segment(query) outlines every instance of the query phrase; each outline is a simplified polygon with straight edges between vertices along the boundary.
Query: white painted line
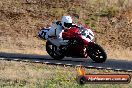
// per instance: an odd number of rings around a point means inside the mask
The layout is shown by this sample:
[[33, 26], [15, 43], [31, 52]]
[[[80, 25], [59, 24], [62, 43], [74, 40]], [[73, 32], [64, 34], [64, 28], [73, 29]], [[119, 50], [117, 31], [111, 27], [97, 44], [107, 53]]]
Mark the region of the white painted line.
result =
[[49, 64], [51, 62], [44, 62], [45, 64]]
[[29, 62], [29, 60], [23, 60], [21, 61]]
[[34, 62], [39, 63], [41, 61], [36, 61]]
[[108, 70], [112, 70], [112, 68], [105, 68]]
[[123, 69], [116, 69], [114, 70], [120, 71]]
[[56, 63], [54, 64], [58, 64], [58, 65], [63, 63]]
[[76, 65], [76, 67], [81, 66], [83, 65]]
[[14, 61], [18, 61], [20, 59], [13, 59]]
[[132, 70], [127, 70], [125, 71], [132, 72]]
[[78, 65], [68, 64], [59, 63], [49, 62], [39, 61], [35, 60], [37, 61], [32, 60], [28, 60], [16, 59], [10, 59], [4, 58], [0, 58], [0, 60], [4, 60], [11, 61], [12, 60], [17, 61], [30, 62], [44, 63], [47, 64], [58, 65], [71, 66], [76, 66], [74, 67], [81, 66], [87, 68], [101, 69], [111, 70], [118, 71], [131, 72], [132, 72], [132, 70], [127, 70], [119, 69], [115, 69], [108, 67], [109, 68], [105, 67], [101, 67], [89, 66]]
[[5, 60], [5, 58], [0, 58], [0, 60]]
[[94, 68], [92, 67], [96, 68], [93, 66], [88, 66], [86, 67], [91, 67]]
[[66, 65], [70, 66], [68, 65], [72, 66], [72, 64], [66, 64]]
[[103, 67], [95, 67], [99, 69], [105, 68]]

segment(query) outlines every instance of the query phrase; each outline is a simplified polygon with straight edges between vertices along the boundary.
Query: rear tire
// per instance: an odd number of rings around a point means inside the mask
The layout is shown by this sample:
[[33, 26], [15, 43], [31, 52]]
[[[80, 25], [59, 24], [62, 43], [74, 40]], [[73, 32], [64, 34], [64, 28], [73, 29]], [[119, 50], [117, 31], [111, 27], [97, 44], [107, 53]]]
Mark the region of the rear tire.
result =
[[95, 43], [92, 42], [88, 44], [87, 49], [88, 54], [91, 59], [97, 63], [102, 63], [106, 61], [107, 57], [105, 50], [99, 45]]
[[60, 55], [56, 53], [55, 48], [56, 50], [56, 46], [54, 45], [49, 41], [47, 41], [46, 44], [46, 50], [49, 55], [53, 58], [57, 60], [60, 60], [64, 58], [65, 56], [62, 52]]

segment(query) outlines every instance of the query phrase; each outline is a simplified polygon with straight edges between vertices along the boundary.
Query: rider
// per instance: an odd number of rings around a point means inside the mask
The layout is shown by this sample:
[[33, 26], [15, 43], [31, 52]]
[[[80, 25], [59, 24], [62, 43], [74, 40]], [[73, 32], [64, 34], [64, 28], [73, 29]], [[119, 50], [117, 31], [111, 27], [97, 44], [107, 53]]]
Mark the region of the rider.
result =
[[78, 27], [74, 24], [73, 23], [72, 18], [69, 16], [63, 16], [61, 20], [62, 21], [58, 21], [54, 23], [53, 24], [51, 27], [51, 28], [48, 33], [48, 40], [53, 44], [57, 46], [59, 50], [59, 46], [65, 44], [63, 41], [62, 34], [64, 31], [72, 27]]

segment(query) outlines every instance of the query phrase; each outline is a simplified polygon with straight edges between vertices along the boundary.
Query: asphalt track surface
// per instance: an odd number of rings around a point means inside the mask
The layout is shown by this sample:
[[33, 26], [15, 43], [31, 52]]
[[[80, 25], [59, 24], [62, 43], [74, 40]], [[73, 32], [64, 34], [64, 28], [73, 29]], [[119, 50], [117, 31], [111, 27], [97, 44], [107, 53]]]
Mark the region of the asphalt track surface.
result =
[[42, 55], [28, 54], [24, 54], [10, 53], [0, 52], [0, 60], [8, 60], [23, 61], [28, 61], [42, 63], [52, 63], [63, 64], [67, 64], [75, 66], [77, 65], [81, 65], [87, 67], [103, 68], [111, 69], [115, 69], [121, 71], [119, 70], [123, 70], [127, 71], [132, 72], [132, 61], [120, 60], [111, 59], [107, 59], [106, 62], [102, 63], [97, 63], [93, 62], [90, 58], [75, 58], [65, 57], [64, 59], [60, 60], [55, 60], [49, 56], [47, 55]]

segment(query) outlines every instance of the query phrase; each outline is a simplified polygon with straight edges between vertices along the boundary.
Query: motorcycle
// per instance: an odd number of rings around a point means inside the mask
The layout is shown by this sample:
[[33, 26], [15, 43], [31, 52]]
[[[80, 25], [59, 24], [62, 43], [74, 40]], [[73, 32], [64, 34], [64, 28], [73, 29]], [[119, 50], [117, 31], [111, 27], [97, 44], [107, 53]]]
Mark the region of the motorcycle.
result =
[[65, 44], [59, 47], [59, 51], [58, 51], [56, 46], [46, 39], [48, 39], [48, 31], [50, 30], [50, 26], [49, 28], [44, 28], [39, 31], [38, 36], [43, 39], [46, 40], [47, 40], [46, 43], [46, 50], [49, 55], [53, 58], [57, 60], [60, 60], [64, 58], [64, 57], [81, 58], [86, 58], [90, 57], [94, 62], [98, 63], [102, 63], [106, 61], [107, 57], [107, 55], [104, 49], [94, 41], [94, 37], [95, 33], [89, 28], [87, 26], [82, 25], [78, 26], [78, 29], [77, 27], [73, 27], [62, 33], [63, 41], [61, 41]]

